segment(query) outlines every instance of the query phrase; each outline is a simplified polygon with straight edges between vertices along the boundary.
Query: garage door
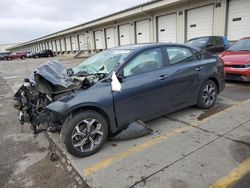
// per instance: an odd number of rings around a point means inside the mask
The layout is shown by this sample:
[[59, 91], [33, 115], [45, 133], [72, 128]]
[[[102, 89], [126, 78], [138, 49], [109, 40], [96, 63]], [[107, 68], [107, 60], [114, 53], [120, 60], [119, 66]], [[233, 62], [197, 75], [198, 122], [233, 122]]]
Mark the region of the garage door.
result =
[[113, 27], [111, 28], [109, 28], [105, 29], [106, 41], [107, 48], [111, 48], [115, 46], [115, 32]]
[[119, 45], [125, 45], [130, 44], [130, 37], [131, 39], [130, 34], [130, 24], [123, 24], [125, 25], [120, 25], [119, 28]]
[[73, 51], [77, 51], [78, 50], [78, 46], [76, 38], [76, 36], [71, 36], [72, 49]]
[[60, 52], [61, 50], [60, 44], [60, 40], [56, 40], [56, 44], [57, 52]]
[[188, 39], [204, 36], [208, 36], [213, 34], [213, 5], [208, 5], [210, 6], [206, 6], [189, 10], [187, 12], [187, 39], [190, 40]]
[[48, 43], [48, 45], [50, 50], [52, 50], [52, 44], [50, 40]]
[[67, 51], [71, 51], [71, 42], [69, 37], [68, 36], [65, 40], [66, 44], [66, 49]]
[[150, 42], [150, 29], [149, 20], [142, 20], [144, 21], [140, 21], [136, 22], [136, 43], [146, 43]]
[[96, 31], [94, 32], [95, 34], [95, 43], [96, 49], [103, 49], [102, 35], [102, 31]]
[[237, 40], [241, 38], [250, 36], [250, 0], [232, 0], [230, 1], [229, 2], [228, 22], [228, 26], [227, 35], [229, 40], [233, 41]]
[[176, 41], [176, 35], [177, 31], [176, 24], [176, 14], [170, 14], [172, 15], [167, 15], [158, 17], [157, 23], [158, 37], [158, 42], [171, 42], [175, 43]]
[[82, 35], [78, 35], [79, 42], [80, 50], [84, 50], [84, 45], [83, 47], [84, 39], [84, 35], [80, 34]]
[[65, 44], [65, 40], [63, 39], [60, 40], [61, 44], [61, 49], [62, 51], [66, 51]]
[[52, 41], [52, 47], [54, 52], [56, 52], [57, 51], [56, 46], [56, 40]]

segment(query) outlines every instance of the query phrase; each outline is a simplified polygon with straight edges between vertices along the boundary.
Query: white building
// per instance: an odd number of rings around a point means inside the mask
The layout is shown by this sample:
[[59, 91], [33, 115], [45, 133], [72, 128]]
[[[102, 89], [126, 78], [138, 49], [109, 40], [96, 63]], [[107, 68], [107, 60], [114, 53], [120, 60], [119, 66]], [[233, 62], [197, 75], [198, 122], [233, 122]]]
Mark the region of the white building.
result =
[[8, 48], [10, 48], [17, 45], [17, 43], [14, 43], [10, 44], [0, 44], [0, 52], [6, 52]]
[[214, 35], [227, 36], [230, 41], [234, 41], [246, 36], [250, 36], [250, 0], [161, 0], [159, 1], [154, 1], [142, 4], [95, 20], [45, 36], [8, 48], [12, 51], [37, 51], [45, 49], [50, 49], [58, 54], [63, 55], [67, 54], [72, 55], [80, 51], [88, 54], [93, 52], [120, 45], [139, 43], [158, 42], [163, 42], [182, 43], [192, 38], [202, 36]]

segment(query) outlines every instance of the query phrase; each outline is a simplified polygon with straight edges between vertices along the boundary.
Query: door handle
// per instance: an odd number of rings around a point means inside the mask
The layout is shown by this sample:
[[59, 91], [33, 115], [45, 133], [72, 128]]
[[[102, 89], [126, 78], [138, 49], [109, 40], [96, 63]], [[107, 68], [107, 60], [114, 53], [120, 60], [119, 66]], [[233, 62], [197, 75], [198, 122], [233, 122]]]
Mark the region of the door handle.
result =
[[169, 77], [166, 75], [161, 75], [161, 77], [160, 75], [158, 79], [160, 80], [164, 80]]
[[200, 71], [203, 70], [203, 66], [198, 66], [197, 68], [196, 66], [196, 71]]

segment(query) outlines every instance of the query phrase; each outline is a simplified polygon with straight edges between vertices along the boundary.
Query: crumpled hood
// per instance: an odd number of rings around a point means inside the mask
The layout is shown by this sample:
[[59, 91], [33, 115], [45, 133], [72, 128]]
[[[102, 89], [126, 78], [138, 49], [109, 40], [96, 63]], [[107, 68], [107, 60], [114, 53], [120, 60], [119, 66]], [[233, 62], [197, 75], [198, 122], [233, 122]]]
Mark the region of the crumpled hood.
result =
[[60, 62], [55, 60], [51, 60], [39, 66], [34, 72], [34, 76], [36, 84], [40, 84], [36, 82], [40, 81], [38, 79], [40, 75], [42, 77], [51, 83], [55, 85], [64, 87], [66, 88], [73, 84], [70, 78], [67, 74], [67, 71], [65, 67]]
[[58, 61], [56, 60], [52, 60], [40, 65], [30, 76], [29, 78], [31, 82], [35, 85], [36, 89], [41, 93], [50, 94], [57, 94], [80, 88], [83, 82], [79, 81], [75, 81], [69, 76], [68, 76], [66, 67]]

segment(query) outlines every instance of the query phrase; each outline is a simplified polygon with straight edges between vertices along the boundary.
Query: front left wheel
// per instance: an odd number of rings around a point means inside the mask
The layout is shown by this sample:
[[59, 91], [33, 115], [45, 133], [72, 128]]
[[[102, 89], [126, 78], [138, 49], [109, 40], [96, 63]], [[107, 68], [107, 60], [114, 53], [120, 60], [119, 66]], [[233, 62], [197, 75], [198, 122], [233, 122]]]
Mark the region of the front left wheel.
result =
[[80, 157], [85, 157], [93, 154], [100, 150], [102, 147], [107, 138], [108, 134], [108, 126], [107, 122], [104, 117], [100, 114], [94, 111], [84, 111], [75, 115], [70, 119], [66, 120], [62, 128], [61, 134], [66, 147], [69, 153], [70, 153], [75, 156]]

